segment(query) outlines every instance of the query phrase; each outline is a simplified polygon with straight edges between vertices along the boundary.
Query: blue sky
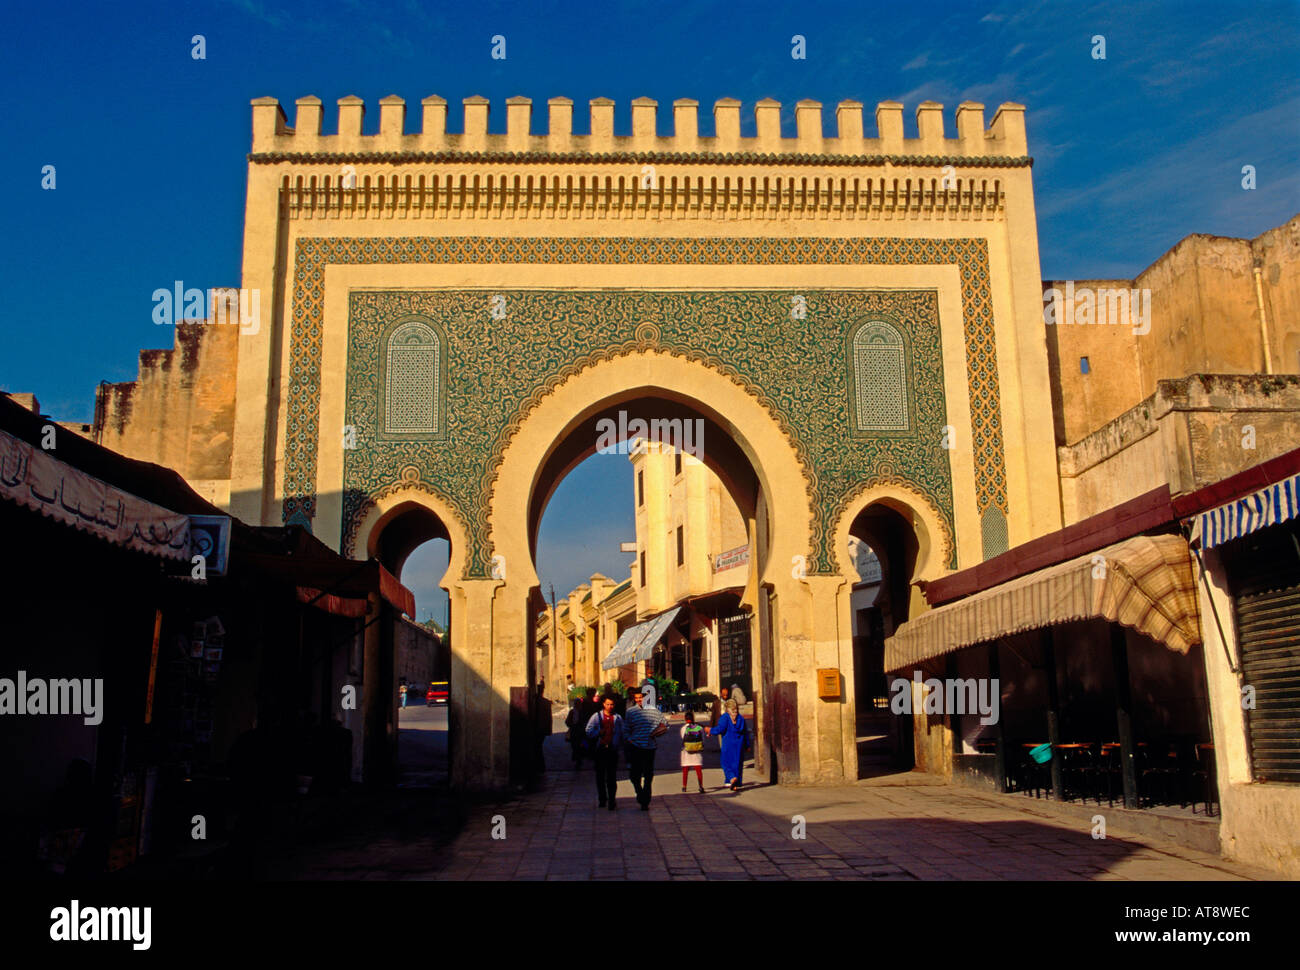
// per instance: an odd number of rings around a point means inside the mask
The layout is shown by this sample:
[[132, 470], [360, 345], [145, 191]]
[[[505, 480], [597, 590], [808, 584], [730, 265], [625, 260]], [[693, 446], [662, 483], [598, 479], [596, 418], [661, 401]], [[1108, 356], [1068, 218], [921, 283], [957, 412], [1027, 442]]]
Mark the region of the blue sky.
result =
[[[567, 95], [580, 107], [597, 95], [616, 99], [616, 130], [628, 130], [631, 98], [647, 94], [660, 102], [660, 132], [670, 133], [672, 99], [697, 98], [706, 135], [717, 97], [741, 98], [744, 132], [752, 133], [752, 103], [768, 95], [783, 102], [783, 125], [793, 134], [793, 102], [806, 97], [822, 101], [828, 131], [839, 99], [864, 101], [869, 132], [876, 101], [902, 100], [910, 135], [920, 100], [942, 101], [949, 133], [958, 102], [1026, 104], [1044, 278], [1132, 277], [1190, 232], [1254, 237], [1300, 211], [1300, 5], [1294, 2], [899, 3], [528, 2], [447, 4], [242, 0], [93, 5], [55, 1], [12, 8], [0, 44], [6, 112], [0, 171], [10, 187], [0, 261], [7, 296], [0, 311], [0, 389], [36, 391], [47, 413], [64, 420], [90, 420], [95, 383], [133, 379], [139, 349], [171, 345], [171, 333], [153, 325], [151, 293], [177, 279], [201, 288], [238, 284], [251, 97], [272, 95], [291, 107], [295, 98], [314, 93], [326, 101], [326, 130], [335, 124], [336, 98], [355, 93], [367, 101], [366, 131], [375, 130], [378, 98], [395, 92], [414, 105], [433, 92], [450, 100], [450, 129], [459, 130], [461, 98], [478, 93], [493, 100], [491, 130], [503, 130], [505, 97]], [[631, 536], [627, 470], [616, 462], [584, 464], [563, 488], [610, 497], [608, 502], [575, 501], [561, 519], [563, 490], [543, 526], [541, 573], [559, 592], [598, 569], [616, 577], [627, 570], [616, 540]], [[57, 189], [41, 190], [41, 166], [56, 165]], [[507, 59], [489, 57], [494, 34], [506, 36]], [[1257, 189], [1242, 190], [1242, 165], [1256, 166]], [[790, 58], [793, 34], [806, 37], [806, 60]], [[190, 57], [194, 34], [205, 36], [206, 60]], [[1090, 56], [1098, 33], [1106, 38], [1106, 60]], [[586, 111], [575, 110], [575, 129], [585, 131]]]

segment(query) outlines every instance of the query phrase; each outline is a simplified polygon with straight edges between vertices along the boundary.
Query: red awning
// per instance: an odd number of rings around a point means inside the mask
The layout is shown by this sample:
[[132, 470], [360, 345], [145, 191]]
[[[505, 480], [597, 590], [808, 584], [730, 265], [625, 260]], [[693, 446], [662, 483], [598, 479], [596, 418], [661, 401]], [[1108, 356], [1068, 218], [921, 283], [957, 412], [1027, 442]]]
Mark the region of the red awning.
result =
[[355, 618], [360, 618], [366, 615], [368, 601], [364, 599], [348, 598], [325, 594], [315, 588], [298, 586], [296, 590], [298, 602], [315, 607], [333, 615]]
[[361, 561], [344, 558], [299, 527], [252, 527], [250, 541], [232, 549], [232, 561], [236, 566], [250, 568], [270, 579], [335, 597], [363, 600], [372, 593], [377, 593], [395, 608], [411, 617], [415, 616], [414, 595], [376, 560]]

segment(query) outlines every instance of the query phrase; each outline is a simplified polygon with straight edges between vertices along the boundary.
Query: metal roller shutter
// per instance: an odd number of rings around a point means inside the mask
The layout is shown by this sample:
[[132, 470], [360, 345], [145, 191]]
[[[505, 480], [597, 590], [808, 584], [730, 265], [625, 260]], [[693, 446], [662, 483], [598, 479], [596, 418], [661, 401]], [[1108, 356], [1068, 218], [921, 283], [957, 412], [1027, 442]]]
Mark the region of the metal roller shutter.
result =
[[1234, 604], [1244, 684], [1255, 687], [1255, 709], [1246, 711], [1251, 753], [1252, 771], [1256, 781], [1300, 783], [1300, 548], [1290, 529], [1278, 527], [1261, 532], [1236, 578]]

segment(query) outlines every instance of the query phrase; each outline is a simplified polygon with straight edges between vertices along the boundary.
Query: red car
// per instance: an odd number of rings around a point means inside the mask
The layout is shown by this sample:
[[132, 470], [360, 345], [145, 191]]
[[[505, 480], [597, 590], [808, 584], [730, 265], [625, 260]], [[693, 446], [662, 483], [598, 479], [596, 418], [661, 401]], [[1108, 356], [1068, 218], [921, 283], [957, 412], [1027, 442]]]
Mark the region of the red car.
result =
[[426, 705], [431, 706], [439, 703], [444, 704], [448, 702], [449, 698], [449, 683], [445, 682], [433, 682], [426, 694]]

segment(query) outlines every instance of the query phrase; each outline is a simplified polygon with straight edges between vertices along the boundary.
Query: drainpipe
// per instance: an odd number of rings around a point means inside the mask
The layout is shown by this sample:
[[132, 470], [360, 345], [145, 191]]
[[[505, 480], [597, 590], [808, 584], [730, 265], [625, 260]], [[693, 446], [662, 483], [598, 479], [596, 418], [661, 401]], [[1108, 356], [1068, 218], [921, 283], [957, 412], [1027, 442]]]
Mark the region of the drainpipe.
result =
[[1259, 313], [1261, 337], [1263, 346], [1265, 373], [1269, 375], [1273, 375], [1273, 369], [1271, 361], [1270, 340], [1262, 289], [1262, 266], [1260, 261], [1256, 260], [1253, 268], [1258, 309]]

